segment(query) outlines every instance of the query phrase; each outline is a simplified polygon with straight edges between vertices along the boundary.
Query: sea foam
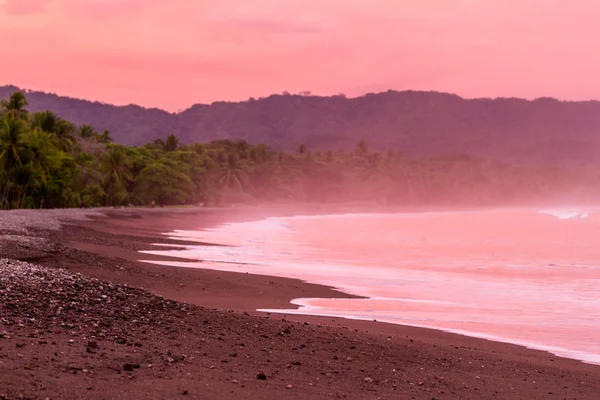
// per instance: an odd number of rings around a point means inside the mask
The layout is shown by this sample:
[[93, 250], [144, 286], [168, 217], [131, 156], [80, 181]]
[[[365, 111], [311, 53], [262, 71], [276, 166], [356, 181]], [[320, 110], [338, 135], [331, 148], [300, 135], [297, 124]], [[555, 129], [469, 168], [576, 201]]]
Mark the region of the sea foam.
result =
[[577, 218], [587, 218], [589, 215], [589, 213], [581, 210], [567, 209], [550, 209], [548, 210], [540, 210], [539, 213], [544, 214], [551, 215], [559, 219], [563, 220]]

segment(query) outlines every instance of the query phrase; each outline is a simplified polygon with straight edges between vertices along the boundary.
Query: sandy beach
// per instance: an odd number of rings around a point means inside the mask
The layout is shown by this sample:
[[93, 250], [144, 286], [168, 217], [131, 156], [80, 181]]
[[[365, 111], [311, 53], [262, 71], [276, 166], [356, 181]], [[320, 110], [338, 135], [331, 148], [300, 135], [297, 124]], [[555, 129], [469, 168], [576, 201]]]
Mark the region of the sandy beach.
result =
[[198, 269], [169, 267], [139, 262], [139, 250], [166, 249], [152, 244], [177, 245], [185, 243], [163, 237], [165, 231], [214, 226], [222, 222], [252, 220], [272, 215], [273, 210], [133, 209], [0, 212], [0, 399], [156, 399], [173, 398], [224, 399], [312, 399], [331, 398], [380, 399], [597, 399], [600, 395], [600, 367], [517, 346], [431, 330], [375, 322], [259, 313], [256, 308], [290, 308], [290, 299], [305, 297], [348, 297], [330, 288], [290, 279]]

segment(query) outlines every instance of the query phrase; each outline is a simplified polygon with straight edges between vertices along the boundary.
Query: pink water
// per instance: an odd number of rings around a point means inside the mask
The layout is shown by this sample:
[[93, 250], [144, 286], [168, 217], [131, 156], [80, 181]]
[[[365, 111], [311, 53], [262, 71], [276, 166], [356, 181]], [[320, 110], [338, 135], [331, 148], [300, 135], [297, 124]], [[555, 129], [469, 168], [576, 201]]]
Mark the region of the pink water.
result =
[[169, 232], [170, 237], [227, 244], [231, 247], [188, 246], [177, 251], [152, 251], [147, 253], [170, 255], [204, 261], [200, 263], [170, 262], [172, 266], [195, 267], [288, 277], [333, 286], [345, 292], [366, 297], [368, 299], [296, 299], [293, 303], [301, 307], [297, 310], [261, 310], [272, 312], [320, 315], [383, 321], [427, 327], [520, 344], [595, 363], [600, 362], [600, 225], [600, 212], [589, 210], [503, 210], [401, 214], [355, 214], [274, 218], [253, 222], [227, 224], [211, 230]]

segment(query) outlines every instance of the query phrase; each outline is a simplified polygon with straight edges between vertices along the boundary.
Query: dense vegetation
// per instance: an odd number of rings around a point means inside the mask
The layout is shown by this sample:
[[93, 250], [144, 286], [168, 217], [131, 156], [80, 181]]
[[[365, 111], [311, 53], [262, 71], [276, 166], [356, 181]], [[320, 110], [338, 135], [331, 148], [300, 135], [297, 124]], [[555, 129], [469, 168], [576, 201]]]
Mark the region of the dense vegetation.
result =
[[250, 202], [312, 202], [367, 201], [382, 204], [482, 204], [532, 201], [559, 195], [582, 195], [581, 188], [588, 194], [593, 177], [547, 167], [520, 167], [469, 156], [452, 156], [421, 158], [409, 158], [391, 149], [383, 154], [371, 151], [365, 141], [360, 140], [352, 151], [312, 151], [302, 143], [293, 153], [274, 151], [264, 144], [252, 145], [243, 140], [221, 140], [183, 145], [174, 134], [137, 147], [114, 144], [109, 131], [99, 133], [89, 125], [76, 126], [50, 111], [27, 112], [27, 98], [19, 91], [0, 103], [0, 208], [34, 208], [112, 206], [155, 202], [159, 205], [204, 203], [210, 205]]
[[[130, 105], [123, 107], [75, 99], [39, 92], [27, 92], [31, 112], [49, 110], [76, 124], [85, 124], [110, 130], [116, 143], [130, 145], [142, 145], [156, 138], [164, 139], [170, 134], [177, 135], [184, 144], [222, 139], [245, 140], [252, 144], [264, 143], [277, 150], [294, 151], [302, 142], [314, 150], [342, 149], [352, 151], [360, 139], [368, 139], [370, 149], [385, 153], [389, 147], [411, 158], [447, 154], [466, 153], [513, 163], [575, 167], [600, 164], [600, 102], [564, 102], [547, 98], [530, 101], [519, 99], [464, 99], [454, 95], [431, 92], [398, 92], [390, 91], [353, 98], [339, 96], [323, 97], [308, 95], [277, 95], [240, 102], [217, 102], [210, 105], [196, 105], [177, 114]], [[16, 87], [0, 87], [0, 98], [7, 98]]]

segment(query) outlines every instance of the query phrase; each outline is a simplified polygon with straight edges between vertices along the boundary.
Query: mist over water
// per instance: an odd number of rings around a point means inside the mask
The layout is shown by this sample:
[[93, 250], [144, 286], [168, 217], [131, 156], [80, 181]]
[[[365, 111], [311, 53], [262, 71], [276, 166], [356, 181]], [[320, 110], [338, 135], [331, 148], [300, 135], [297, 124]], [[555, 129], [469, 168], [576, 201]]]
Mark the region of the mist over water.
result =
[[600, 364], [600, 278], [600, 209], [589, 208], [529, 209], [391, 214], [348, 214], [270, 218], [259, 221], [227, 224], [209, 230], [169, 232], [170, 237], [223, 244], [230, 246], [191, 246], [175, 251], [149, 251], [145, 253], [176, 256], [204, 262], [157, 262], [163, 264], [289, 277], [332, 286], [347, 293], [367, 297], [363, 299], [295, 299], [298, 310], [263, 310], [273, 312], [320, 315], [373, 320], [427, 327], [520, 344], [551, 351], [560, 355]]

